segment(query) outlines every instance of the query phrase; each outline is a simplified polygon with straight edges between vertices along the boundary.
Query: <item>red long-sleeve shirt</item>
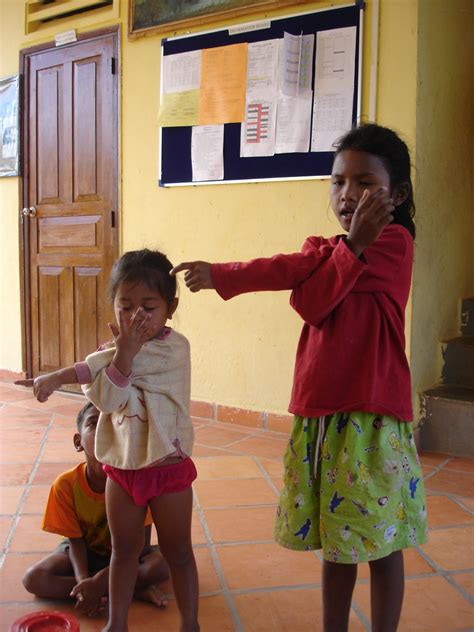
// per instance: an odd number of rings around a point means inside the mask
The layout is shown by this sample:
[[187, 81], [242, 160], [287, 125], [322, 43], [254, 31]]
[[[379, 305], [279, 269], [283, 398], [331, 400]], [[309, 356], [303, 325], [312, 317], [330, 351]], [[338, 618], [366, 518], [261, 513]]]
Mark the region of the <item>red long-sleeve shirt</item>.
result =
[[365, 249], [360, 259], [353, 254], [341, 235], [330, 238], [310, 237], [305, 241], [301, 252], [258, 259], [245, 263], [212, 264], [211, 273], [214, 286], [221, 297], [227, 300], [241, 293], [259, 291], [292, 290], [290, 303], [304, 321], [297, 351], [292, 392], [289, 411], [297, 415], [312, 417], [345, 411], [365, 411], [391, 415], [405, 421], [412, 420], [410, 372], [405, 354], [404, 315], [410, 288], [413, 258], [413, 240], [408, 231], [399, 225], [389, 225], [375, 243]]

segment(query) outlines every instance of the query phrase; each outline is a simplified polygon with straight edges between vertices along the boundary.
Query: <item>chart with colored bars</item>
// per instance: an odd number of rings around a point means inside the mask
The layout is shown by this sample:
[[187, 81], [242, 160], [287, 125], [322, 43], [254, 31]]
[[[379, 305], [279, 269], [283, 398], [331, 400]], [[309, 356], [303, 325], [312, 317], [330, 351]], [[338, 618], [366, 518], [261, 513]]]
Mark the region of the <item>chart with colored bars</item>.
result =
[[246, 129], [246, 143], [259, 143], [268, 139], [269, 135], [270, 115], [270, 108], [269, 104], [261, 103], [251, 103], [247, 106]]

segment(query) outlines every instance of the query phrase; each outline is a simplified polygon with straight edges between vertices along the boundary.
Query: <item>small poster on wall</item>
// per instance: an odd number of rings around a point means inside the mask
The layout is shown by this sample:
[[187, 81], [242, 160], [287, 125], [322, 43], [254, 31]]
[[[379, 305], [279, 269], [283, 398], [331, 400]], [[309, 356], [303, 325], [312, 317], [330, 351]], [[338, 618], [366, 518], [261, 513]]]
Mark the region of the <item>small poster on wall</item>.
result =
[[19, 175], [19, 109], [18, 105], [19, 99], [19, 75], [9, 77], [0, 79], [0, 177]]

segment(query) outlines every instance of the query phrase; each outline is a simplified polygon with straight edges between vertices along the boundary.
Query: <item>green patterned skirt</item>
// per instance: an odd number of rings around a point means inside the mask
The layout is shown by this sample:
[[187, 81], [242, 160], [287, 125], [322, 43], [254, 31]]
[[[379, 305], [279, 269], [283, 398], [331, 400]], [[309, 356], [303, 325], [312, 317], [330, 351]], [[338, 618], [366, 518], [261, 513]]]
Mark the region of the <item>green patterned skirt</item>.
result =
[[280, 497], [274, 532], [276, 541], [284, 547], [295, 550], [310, 550], [321, 549], [325, 560], [342, 563], [357, 563], [383, 558], [398, 550], [424, 543], [427, 538], [426, 502], [422, 474], [413, 436], [411, 424], [399, 421], [391, 417], [363, 412], [335, 413], [323, 418], [303, 418], [295, 415], [291, 437], [284, 458], [284, 488]]

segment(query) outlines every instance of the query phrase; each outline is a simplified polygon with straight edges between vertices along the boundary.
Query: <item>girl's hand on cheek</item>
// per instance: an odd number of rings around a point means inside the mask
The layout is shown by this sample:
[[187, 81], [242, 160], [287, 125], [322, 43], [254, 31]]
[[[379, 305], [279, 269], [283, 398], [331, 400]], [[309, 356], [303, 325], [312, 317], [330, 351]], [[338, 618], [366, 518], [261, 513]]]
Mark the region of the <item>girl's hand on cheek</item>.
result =
[[366, 189], [360, 199], [352, 220], [346, 242], [357, 257], [380, 236], [383, 230], [393, 219], [393, 212], [395, 208], [387, 188], [382, 187], [371, 193]]

